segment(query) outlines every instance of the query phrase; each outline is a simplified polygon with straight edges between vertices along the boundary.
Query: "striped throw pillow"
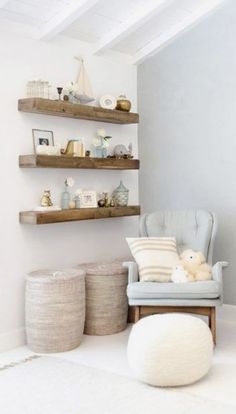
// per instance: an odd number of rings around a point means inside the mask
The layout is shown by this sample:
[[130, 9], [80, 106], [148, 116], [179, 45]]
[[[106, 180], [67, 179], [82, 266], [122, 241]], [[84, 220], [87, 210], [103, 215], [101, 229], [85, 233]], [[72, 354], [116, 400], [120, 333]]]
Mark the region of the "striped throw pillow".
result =
[[173, 237], [141, 237], [139, 238], [126, 238], [128, 244], [132, 254], [134, 258], [138, 265], [140, 281], [163, 282], [167, 282], [171, 281], [171, 275], [174, 267], [177, 263], [179, 259], [176, 246], [176, 239]]

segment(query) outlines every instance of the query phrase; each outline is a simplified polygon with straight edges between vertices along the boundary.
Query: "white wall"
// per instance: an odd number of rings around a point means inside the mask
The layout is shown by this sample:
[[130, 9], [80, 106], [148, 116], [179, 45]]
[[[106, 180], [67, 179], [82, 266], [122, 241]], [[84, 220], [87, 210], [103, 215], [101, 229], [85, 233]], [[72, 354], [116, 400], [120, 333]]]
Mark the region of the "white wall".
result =
[[235, 49], [236, 27], [236, 2], [231, 0], [200, 24], [177, 39], [173, 43], [140, 66], [138, 72], [138, 100], [140, 116], [139, 145], [141, 165], [140, 176], [140, 197], [144, 211], [169, 208], [205, 208], [216, 212], [219, 220], [219, 229], [216, 243], [215, 260], [228, 260], [231, 266], [225, 271], [224, 288], [224, 302], [230, 304], [236, 304], [236, 261], [235, 257], [236, 243], [236, 58]]
[[136, 108], [136, 68], [118, 60], [92, 56], [91, 50], [85, 45], [73, 40], [69, 41], [62, 37], [52, 43], [45, 43], [9, 34], [5, 29], [0, 34], [0, 92], [1, 96], [0, 127], [1, 146], [0, 150], [1, 186], [0, 224], [1, 234], [0, 312], [0, 351], [23, 343], [24, 309], [24, 279], [27, 272], [38, 268], [68, 266], [74, 265], [80, 262], [108, 259], [129, 255], [124, 236], [136, 235], [138, 218], [133, 217], [36, 226], [19, 225], [17, 213], [21, 210], [28, 210], [39, 203], [39, 199], [44, 189], [51, 188], [54, 203], [59, 202], [64, 180], [68, 175], [73, 176], [76, 181], [75, 189], [79, 187], [101, 191], [111, 191], [118, 185], [121, 178], [130, 190], [130, 204], [138, 204], [138, 171], [116, 171], [36, 169], [18, 169], [18, 155], [32, 153], [33, 147], [31, 129], [36, 128], [53, 130], [56, 141], [63, 143], [68, 139], [84, 135], [88, 148], [97, 128], [104, 127], [109, 135], [113, 136], [112, 145], [132, 142], [137, 157], [137, 126], [124, 126], [21, 113], [17, 111], [17, 99], [25, 96], [25, 87], [27, 80], [38, 77], [51, 81], [56, 86], [64, 85], [75, 78], [78, 67], [72, 56], [83, 54], [86, 60], [87, 67], [96, 97], [108, 93], [117, 96], [124, 91], [132, 101], [134, 112]]

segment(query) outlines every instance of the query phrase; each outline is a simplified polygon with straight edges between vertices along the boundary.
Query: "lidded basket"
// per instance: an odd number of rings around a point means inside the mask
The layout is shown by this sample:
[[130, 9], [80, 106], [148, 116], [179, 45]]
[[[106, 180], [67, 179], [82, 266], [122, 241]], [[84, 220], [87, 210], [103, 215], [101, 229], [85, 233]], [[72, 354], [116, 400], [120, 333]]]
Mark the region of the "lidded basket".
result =
[[121, 261], [117, 260], [111, 262], [107, 262], [80, 264], [78, 267], [86, 272], [86, 305], [85, 334], [90, 335], [111, 335], [123, 331], [127, 326], [128, 300], [126, 292], [128, 280], [128, 273], [126, 268], [124, 268]]
[[71, 350], [79, 346], [82, 340], [85, 320], [85, 271], [81, 269], [43, 269], [27, 274], [25, 294], [25, 309], [26, 333], [28, 345], [32, 351], [40, 353], [63, 352]]

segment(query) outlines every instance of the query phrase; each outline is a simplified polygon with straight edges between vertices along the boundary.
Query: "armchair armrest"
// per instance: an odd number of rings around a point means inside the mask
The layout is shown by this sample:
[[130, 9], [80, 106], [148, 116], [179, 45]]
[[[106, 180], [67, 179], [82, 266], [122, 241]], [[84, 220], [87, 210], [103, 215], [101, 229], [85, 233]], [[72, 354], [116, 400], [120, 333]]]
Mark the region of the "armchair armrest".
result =
[[136, 262], [124, 262], [122, 266], [128, 269], [128, 283], [131, 283], [138, 282], [139, 279], [138, 274], [138, 266]]
[[212, 272], [213, 280], [218, 281], [216, 282], [222, 283], [222, 270], [223, 268], [228, 266], [228, 262], [224, 261], [220, 261], [222, 262], [217, 262], [212, 268]]

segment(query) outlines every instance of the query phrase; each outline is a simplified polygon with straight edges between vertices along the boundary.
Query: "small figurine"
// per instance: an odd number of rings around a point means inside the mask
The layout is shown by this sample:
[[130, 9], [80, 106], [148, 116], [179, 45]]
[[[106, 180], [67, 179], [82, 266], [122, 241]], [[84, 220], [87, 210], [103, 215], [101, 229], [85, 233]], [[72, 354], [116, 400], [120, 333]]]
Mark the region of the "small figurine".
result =
[[109, 199], [108, 192], [105, 192], [104, 195], [105, 207], [110, 207]]
[[119, 144], [114, 147], [113, 154], [115, 158], [131, 159], [133, 158], [132, 153], [132, 143], [130, 143], [127, 149], [126, 146], [122, 144]]
[[110, 203], [110, 207], [115, 207], [115, 202], [113, 198], [111, 198]]
[[89, 151], [91, 150], [86, 150], [85, 153], [85, 157], [90, 157], [91, 152]]
[[105, 206], [105, 202], [104, 198], [100, 199], [98, 201], [98, 207], [104, 207]]
[[49, 207], [53, 206], [53, 204], [51, 200], [51, 195], [50, 190], [45, 190], [42, 197], [41, 198], [41, 207]]
[[110, 207], [110, 204], [108, 192], [103, 192], [101, 197], [98, 201], [98, 207]]

